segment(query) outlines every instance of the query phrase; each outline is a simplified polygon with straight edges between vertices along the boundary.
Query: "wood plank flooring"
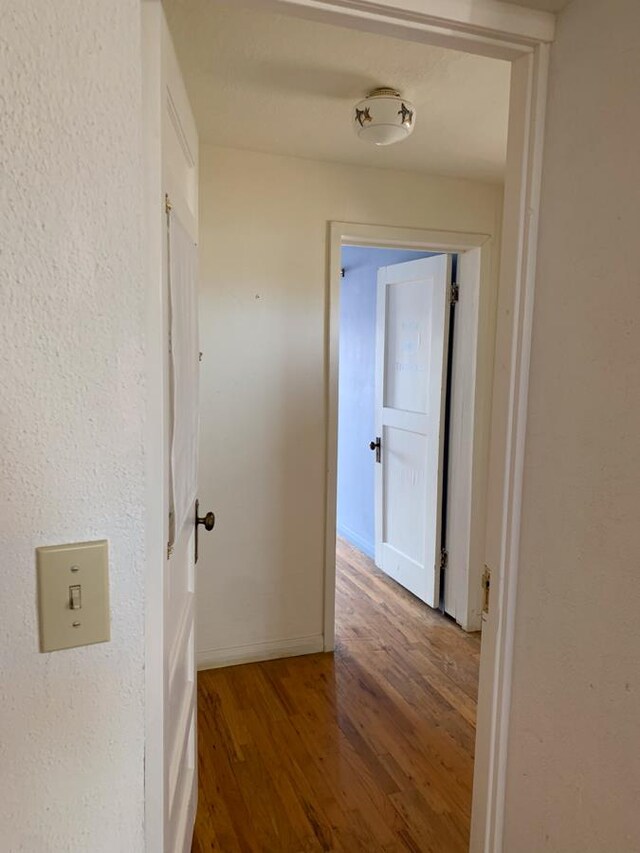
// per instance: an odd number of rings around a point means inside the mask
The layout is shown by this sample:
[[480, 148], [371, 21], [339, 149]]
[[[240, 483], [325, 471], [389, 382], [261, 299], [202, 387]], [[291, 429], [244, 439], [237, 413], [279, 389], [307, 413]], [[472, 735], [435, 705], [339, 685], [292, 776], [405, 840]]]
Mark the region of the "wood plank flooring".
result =
[[431, 610], [377, 570], [370, 560], [342, 541], [338, 549], [337, 606], [337, 646], [335, 655], [320, 654], [201, 672], [198, 680], [199, 802], [192, 853], [248, 851], [271, 853], [304, 853], [308, 851], [450, 853], [468, 850], [480, 637], [463, 633], [452, 621]]

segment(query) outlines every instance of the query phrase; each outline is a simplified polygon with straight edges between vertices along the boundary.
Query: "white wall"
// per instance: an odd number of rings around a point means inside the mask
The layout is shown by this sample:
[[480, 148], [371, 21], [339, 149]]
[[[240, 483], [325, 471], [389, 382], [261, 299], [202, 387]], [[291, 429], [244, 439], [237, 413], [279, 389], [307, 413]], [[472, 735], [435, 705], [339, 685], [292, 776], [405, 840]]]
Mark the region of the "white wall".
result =
[[544, 850], [566, 853], [634, 853], [640, 849], [640, 584], [639, 580], [640, 424], [640, 185], [637, 178], [640, 147], [640, 53], [637, 42], [640, 27], [640, 4], [635, 0], [574, 0], [560, 17], [552, 55], [533, 336], [513, 694], [509, 748], [505, 850], [509, 853], [539, 853]]
[[[54, 3], [10, 0], [2, 5], [2, 40], [0, 138], [2, 262], [0, 266], [0, 380], [2, 455], [0, 646], [0, 763], [1, 773], [0, 822], [2, 851], [102, 853], [143, 850], [144, 649], [143, 644], [143, 322], [141, 249], [140, 84], [140, 12], [138, 0], [58, 0]], [[111, 643], [47, 654], [38, 651], [34, 547], [41, 545], [104, 537], [110, 542]]]
[[200, 219], [202, 384], [200, 497], [202, 508], [217, 511], [216, 533], [203, 537], [198, 572], [198, 645], [200, 666], [287, 651], [307, 651], [321, 647], [322, 624], [326, 414], [325, 351], [327, 223], [332, 220], [498, 234], [502, 187], [408, 173], [344, 166], [206, 146], [201, 151]]

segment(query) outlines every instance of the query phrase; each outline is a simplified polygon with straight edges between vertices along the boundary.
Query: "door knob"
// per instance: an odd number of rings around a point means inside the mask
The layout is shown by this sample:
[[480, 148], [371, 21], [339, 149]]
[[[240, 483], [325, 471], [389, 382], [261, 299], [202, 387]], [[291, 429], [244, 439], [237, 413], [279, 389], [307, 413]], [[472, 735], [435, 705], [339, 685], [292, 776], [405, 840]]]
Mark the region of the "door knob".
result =
[[204, 526], [205, 530], [209, 531], [213, 530], [215, 523], [215, 514], [209, 510], [203, 517], [199, 517], [199, 500], [196, 500], [195, 509], [195, 535], [194, 550], [195, 561], [197, 564], [199, 551], [198, 546], [198, 531], [200, 525]]
[[204, 517], [197, 517], [196, 521], [197, 525], [203, 525], [207, 531], [211, 531], [215, 525], [215, 514], [209, 510]]
[[369, 444], [370, 450], [375, 451], [376, 457], [376, 462], [381, 463], [381, 438], [377, 436], [375, 441], [372, 440]]

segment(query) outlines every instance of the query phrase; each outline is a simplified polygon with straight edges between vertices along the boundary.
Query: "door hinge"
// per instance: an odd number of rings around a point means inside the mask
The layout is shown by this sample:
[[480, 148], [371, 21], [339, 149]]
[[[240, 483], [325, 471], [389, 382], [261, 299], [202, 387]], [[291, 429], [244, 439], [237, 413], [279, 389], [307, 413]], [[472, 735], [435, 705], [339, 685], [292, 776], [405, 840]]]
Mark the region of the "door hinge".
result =
[[165, 194], [165, 214], [169, 214], [172, 208], [172, 205], [170, 200], [168, 194]]
[[459, 285], [456, 283], [451, 283], [449, 293], [449, 300], [451, 305], [458, 303], [459, 299]]
[[482, 610], [483, 614], [488, 614], [489, 610], [490, 580], [491, 582], [491, 571], [486, 565], [482, 577], [483, 601]]
[[448, 552], [446, 548], [441, 548], [440, 561], [440, 569], [443, 570], [447, 568], [448, 562]]

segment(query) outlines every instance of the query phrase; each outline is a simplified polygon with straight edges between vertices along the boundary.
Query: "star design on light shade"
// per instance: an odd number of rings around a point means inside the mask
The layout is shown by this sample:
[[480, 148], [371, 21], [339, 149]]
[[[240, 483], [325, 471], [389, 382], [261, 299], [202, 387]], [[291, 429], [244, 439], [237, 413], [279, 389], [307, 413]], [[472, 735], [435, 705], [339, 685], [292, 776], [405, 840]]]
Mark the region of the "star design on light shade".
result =
[[360, 109], [356, 108], [356, 114], [355, 118], [362, 128], [365, 122], [371, 122], [372, 120], [369, 107], [365, 107], [364, 109]]
[[401, 109], [397, 112], [402, 118], [402, 124], [412, 125], [413, 117], [414, 113], [402, 102]]

